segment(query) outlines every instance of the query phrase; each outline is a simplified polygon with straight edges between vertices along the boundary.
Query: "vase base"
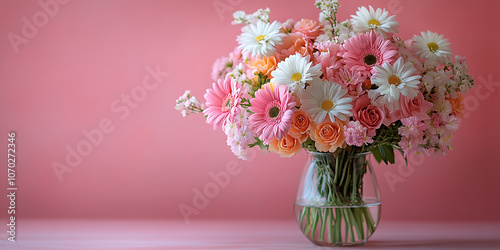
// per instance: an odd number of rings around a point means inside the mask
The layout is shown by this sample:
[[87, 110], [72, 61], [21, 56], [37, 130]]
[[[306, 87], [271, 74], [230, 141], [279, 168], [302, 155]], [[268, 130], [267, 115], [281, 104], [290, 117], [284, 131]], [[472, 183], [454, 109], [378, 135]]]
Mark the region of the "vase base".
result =
[[368, 241], [350, 243], [333, 243], [323, 242], [311, 240], [311, 242], [315, 244], [316, 245], [324, 247], [354, 247], [363, 245]]

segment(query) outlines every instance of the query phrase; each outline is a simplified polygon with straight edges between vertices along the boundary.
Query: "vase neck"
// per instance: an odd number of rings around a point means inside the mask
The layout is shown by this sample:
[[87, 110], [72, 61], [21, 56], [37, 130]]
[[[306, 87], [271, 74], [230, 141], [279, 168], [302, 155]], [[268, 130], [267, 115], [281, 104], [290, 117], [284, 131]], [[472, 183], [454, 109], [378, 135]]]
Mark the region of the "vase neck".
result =
[[313, 151], [305, 150], [307, 153], [309, 157], [316, 158], [337, 158], [341, 157], [356, 158], [365, 158], [371, 154], [371, 152], [364, 152], [360, 153], [348, 152], [346, 150], [342, 150], [339, 152], [332, 153], [330, 152], [317, 152]]

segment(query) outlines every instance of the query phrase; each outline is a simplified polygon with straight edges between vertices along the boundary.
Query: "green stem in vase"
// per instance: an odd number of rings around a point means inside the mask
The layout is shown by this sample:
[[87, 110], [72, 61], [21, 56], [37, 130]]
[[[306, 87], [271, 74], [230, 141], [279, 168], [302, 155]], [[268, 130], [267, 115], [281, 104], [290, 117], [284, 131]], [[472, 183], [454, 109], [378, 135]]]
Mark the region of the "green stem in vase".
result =
[[320, 232], [319, 239], [320, 241], [324, 241], [324, 236], [327, 223], [327, 218], [328, 210], [326, 209], [321, 209], [321, 216], [322, 214]]
[[334, 237], [334, 232], [331, 227], [334, 217], [334, 215], [333, 208], [327, 208], [328, 213], [330, 216], [328, 217], [327, 224], [329, 228], [328, 232], [329, 234], [328, 241], [331, 243]]
[[373, 233], [375, 231], [375, 227], [374, 225], [372, 216], [368, 208], [367, 208], [363, 210], [364, 215], [367, 222], [367, 226], [370, 233]]
[[342, 215], [341, 208], [335, 208], [335, 212], [336, 216], [334, 225], [335, 237], [335, 242], [341, 242], [341, 227]]
[[315, 234], [318, 222], [318, 212], [316, 207], [312, 207], [311, 210], [312, 208], [311, 214], [313, 218], [311, 219], [313, 219], [312, 224], [311, 237], [314, 241], [315, 236], [314, 236]]
[[307, 235], [308, 234], [310, 229], [311, 229], [311, 225], [310, 222], [311, 224], [310, 213], [311, 207], [307, 207], [305, 208], [306, 212], [305, 218], [306, 220], [306, 224], [304, 229], [304, 233]]
[[373, 234], [376, 225], [371, 215], [369, 204], [365, 204], [363, 198], [363, 179], [367, 171], [367, 167], [366, 154], [360, 155], [359, 149], [340, 149], [337, 154], [317, 153], [312, 154], [308, 172], [310, 182], [309, 186], [311, 189], [304, 191], [310, 198], [302, 208], [297, 214], [297, 218], [305, 235], [314, 242], [330, 245], [353, 245], [362, 243]]

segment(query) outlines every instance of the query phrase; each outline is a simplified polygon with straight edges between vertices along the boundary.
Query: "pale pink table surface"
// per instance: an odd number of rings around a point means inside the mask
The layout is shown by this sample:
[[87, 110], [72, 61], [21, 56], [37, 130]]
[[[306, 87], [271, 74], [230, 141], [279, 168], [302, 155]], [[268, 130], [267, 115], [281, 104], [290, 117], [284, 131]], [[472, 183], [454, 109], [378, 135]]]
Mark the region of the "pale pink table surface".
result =
[[[316, 246], [311, 243], [302, 235], [294, 221], [192, 221], [189, 225], [181, 221], [157, 220], [153, 221], [97, 220], [18, 220], [17, 243], [7, 242], [5, 233], [1, 233], [0, 249], [4, 250], [13, 249], [121, 249], [329, 249]], [[382, 221], [379, 227], [368, 243], [361, 247], [350, 247], [346, 249], [500, 249], [500, 223], [416, 223], [388, 222]]]

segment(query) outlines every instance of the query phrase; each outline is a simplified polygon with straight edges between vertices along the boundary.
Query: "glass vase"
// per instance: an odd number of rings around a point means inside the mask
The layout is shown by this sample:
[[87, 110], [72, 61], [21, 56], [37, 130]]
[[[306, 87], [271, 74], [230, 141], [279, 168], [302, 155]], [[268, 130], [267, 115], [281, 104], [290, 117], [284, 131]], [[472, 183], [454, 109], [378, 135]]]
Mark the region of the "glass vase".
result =
[[381, 203], [379, 190], [376, 178], [369, 160], [370, 153], [350, 153], [343, 149], [338, 154], [314, 152], [308, 151], [308, 158], [298, 186], [294, 208], [295, 215], [298, 225], [305, 236], [316, 245], [325, 246], [343, 246], [362, 245], [371, 237], [377, 227], [381, 212]]

